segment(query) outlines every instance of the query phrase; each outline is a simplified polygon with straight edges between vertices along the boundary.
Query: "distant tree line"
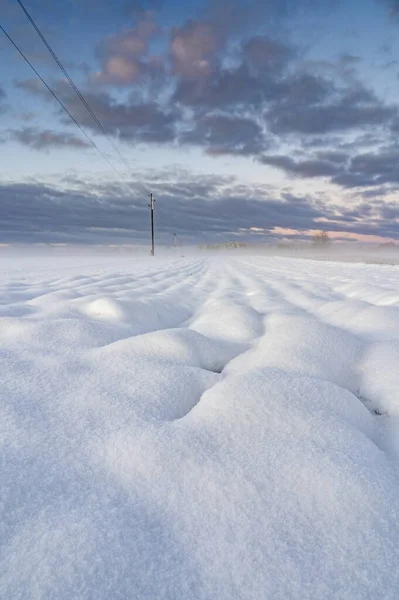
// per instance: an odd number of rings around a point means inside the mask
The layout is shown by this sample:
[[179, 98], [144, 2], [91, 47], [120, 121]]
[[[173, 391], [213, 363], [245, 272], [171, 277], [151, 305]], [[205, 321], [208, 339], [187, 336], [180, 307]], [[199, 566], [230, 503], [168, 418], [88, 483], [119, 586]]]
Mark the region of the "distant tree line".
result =
[[217, 244], [211, 244], [201, 245], [200, 248], [210, 250], [208, 249], [215, 250], [222, 249], [241, 248], [248, 247], [248, 244], [244, 242], [230, 241], [226, 242]]
[[323, 230], [319, 230], [321, 231], [316, 232], [314, 236], [313, 237], [313, 244], [317, 246], [323, 246], [329, 243], [331, 240], [327, 232]]

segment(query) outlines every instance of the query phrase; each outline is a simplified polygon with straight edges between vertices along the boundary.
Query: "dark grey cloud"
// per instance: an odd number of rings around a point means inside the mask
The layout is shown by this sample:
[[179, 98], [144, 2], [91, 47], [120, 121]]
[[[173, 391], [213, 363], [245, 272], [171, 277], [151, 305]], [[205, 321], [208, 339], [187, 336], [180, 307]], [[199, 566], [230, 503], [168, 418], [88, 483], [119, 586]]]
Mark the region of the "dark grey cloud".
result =
[[295, 107], [303, 110], [303, 107], [319, 105], [327, 100], [329, 96], [335, 95], [336, 91], [333, 81], [328, 78], [306, 72], [298, 73], [293, 72], [287, 75], [276, 88], [276, 97], [271, 99], [275, 102], [274, 107], [282, 102], [287, 109]]
[[393, 146], [382, 148], [374, 152], [358, 153], [353, 156], [344, 152], [326, 150], [315, 153], [312, 158], [297, 160], [288, 155], [264, 155], [259, 158], [261, 163], [281, 169], [288, 174], [303, 178], [313, 178], [326, 177], [331, 182], [345, 188], [378, 188], [373, 190], [367, 189], [361, 190], [365, 197], [374, 197], [384, 195], [391, 191], [399, 188], [399, 173], [397, 165], [399, 164], [399, 147]]
[[38, 78], [32, 77], [34, 78], [30, 78], [23, 80], [15, 80], [13, 85], [17, 88], [34, 95], [41, 96], [47, 99], [52, 99], [50, 92], [46, 88], [42, 82]]
[[360, 56], [344, 53], [339, 58], [339, 63], [342, 67], [347, 68], [352, 68], [358, 64], [362, 60]]
[[[117, 184], [86, 186], [78, 192], [76, 182], [71, 182], [71, 189], [67, 189], [66, 181], [62, 191], [42, 184], [0, 184], [0, 211], [7, 207], [6, 218], [0, 223], [0, 238], [2, 242], [44, 241], [89, 243], [94, 241], [115, 242], [122, 241], [139, 242], [148, 239], [148, 214], [147, 199], [141, 182], [132, 181], [128, 191]], [[194, 176], [178, 172], [174, 177], [151, 177], [151, 187], [158, 201], [156, 211], [157, 236], [160, 241], [169, 241], [173, 232], [177, 231], [180, 238], [188, 241], [205, 240], [217, 241], [253, 227], [271, 228], [275, 226], [288, 227], [295, 221], [297, 226], [308, 227], [321, 213], [305, 201], [298, 202], [293, 198], [277, 201], [269, 195], [268, 189], [239, 185], [231, 178]]]
[[[165, 5], [165, 0], [123, 0], [122, 5], [123, 10], [127, 15], [134, 16], [140, 16], [149, 11], [158, 11]], [[90, 1], [96, 1], [92, 0]]]
[[384, 186], [383, 184], [383, 186], [371, 188], [372, 189], [362, 190], [361, 194], [364, 199], [367, 200], [368, 198], [377, 199], [382, 198], [393, 191], [395, 191], [395, 187], [393, 186]]
[[281, 74], [284, 70], [295, 57], [295, 47], [283, 43], [279, 40], [274, 39], [269, 36], [263, 36], [255, 36], [249, 39], [243, 46], [243, 56], [245, 61], [255, 72], [260, 73], [266, 71], [269, 73], [274, 73]]
[[349, 153], [338, 150], [332, 150], [326, 149], [328, 150], [323, 150], [317, 153], [317, 158], [322, 161], [326, 161], [334, 164], [343, 165], [347, 163], [349, 159]]
[[397, 0], [376, 0], [387, 7], [389, 11], [390, 16], [395, 18], [399, 16], [399, 1]]
[[202, 117], [197, 120], [193, 129], [182, 137], [181, 142], [203, 146], [208, 154], [217, 155], [229, 154], [246, 155], [256, 155], [267, 147], [267, 142], [260, 126], [253, 119], [216, 114]]
[[[174, 97], [174, 101], [196, 108], [210, 110], [214, 109], [233, 108], [244, 110], [251, 110], [272, 107], [277, 111], [278, 106], [283, 102], [287, 111], [291, 113], [301, 105], [320, 103], [325, 99], [332, 87], [331, 83], [323, 78], [307, 74], [290, 74], [283, 78], [279, 76], [275, 77], [266, 70], [259, 75], [248, 64], [242, 63], [239, 67], [228, 69], [221, 69], [213, 73], [209, 78], [202, 80], [183, 80], [178, 83]], [[295, 132], [295, 127], [291, 127], [291, 132]]]
[[[278, 167], [290, 175], [305, 178], [326, 177], [332, 182], [343, 187], [373, 187], [398, 181], [395, 167], [398, 149], [371, 154], [370, 162], [366, 165], [359, 156], [359, 148], [374, 144], [383, 137], [383, 127], [390, 127], [393, 135], [399, 121], [396, 107], [386, 106], [369, 90], [358, 84], [354, 89], [340, 89], [329, 79], [307, 73], [285, 72], [287, 62], [291, 60], [289, 51], [278, 45], [277, 57], [285, 57], [272, 65], [281, 72], [268, 86], [253, 74], [249, 64], [230, 70], [217, 71], [216, 80], [207, 77], [203, 80], [197, 77], [194, 81], [182, 76], [182, 85], [187, 87], [186, 92], [198, 94], [190, 100], [200, 103], [191, 107], [194, 111], [192, 119], [183, 116], [178, 104], [172, 108], [152, 102], [138, 102], [133, 98], [124, 102], [116, 101], [109, 92], [87, 91], [86, 99], [109, 133], [129, 143], [176, 143], [197, 145], [209, 154], [218, 155], [228, 154], [257, 157], [263, 164]], [[283, 154], [266, 155], [266, 151], [272, 147], [268, 126], [275, 135], [273, 146], [286, 135], [307, 134], [301, 141], [306, 156], [297, 159]], [[71, 112], [85, 128], [97, 132], [96, 125], [79, 100], [63, 82], [57, 82], [56, 90]], [[345, 143], [336, 134], [350, 130], [356, 131], [356, 127], [371, 129], [354, 141]], [[17, 83], [25, 90], [52, 99], [34, 79]], [[33, 141], [32, 132], [28, 130], [19, 139], [37, 148], [44, 148], [46, 141]], [[270, 60], [269, 49], [276, 47], [268, 41], [264, 59]], [[265, 113], [258, 109], [264, 102], [270, 107]], [[58, 145], [68, 145], [68, 140], [61, 136]], [[63, 124], [68, 122], [63, 115]]]
[[380, 208], [380, 214], [383, 219], [390, 220], [398, 220], [399, 222], [399, 206], [397, 205], [386, 204], [382, 204]]
[[[345, 152], [356, 152], [360, 149], [370, 147], [374, 148], [385, 144], [387, 139], [387, 135], [389, 135], [389, 131], [387, 131], [382, 128], [377, 128], [370, 131], [356, 136], [356, 137], [349, 140], [344, 138], [335, 138], [335, 140], [329, 140], [329, 138], [319, 138], [321, 139], [325, 139], [325, 145], [330, 147], [335, 146], [339, 149]], [[310, 147], [312, 138], [309, 139]]]
[[194, 40], [190, 40], [199, 54], [195, 57], [202, 70], [200, 74], [192, 65], [193, 54], [183, 55], [187, 60], [184, 73], [178, 80], [173, 98], [174, 102], [194, 109], [198, 116], [214, 110], [232, 110], [261, 115], [270, 132], [281, 138], [288, 136], [322, 136], [368, 128], [388, 127], [397, 116], [397, 106], [387, 105], [354, 78], [354, 66], [358, 61], [357, 57], [343, 54], [339, 61], [341, 70], [350, 68], [352, 74], [348, 79], [348, 69], [342, 81], [336, 78], [342, 74], [338, 68], [332, 69], [323, 75], [298, 69], [294, 48], [268, 37], [257, 37], [252, 38], [242, 47], [241, 63], [234, 67], [224, 68], [217, 62], [218, 46], [203, 42], [210, 55], [205, 55]]
[[31, 111], [27, 111], [29, 112], [24, 112], [16, 113], [12, 116], [18, 121], [27, 122], [31, 122], [39, 116], [35, 112]]
[[[114, 136], [129, 142], [160, 143], [171, 142], [176, 138], [175, 127], [179, 116], [174, 109], [164, 109], [154, 102], [117, 102], [107, 91], [85, 91], [86, 100], [108, 133]], [[98, 127], [93, 119], [79, 99], [65, 82], [59, 81], [54, 83], [52, 87], [79, 123], [84, 127], [98, 134]], [[22, 81], [16, 81], [15, 85], [35, 95], [40, 95], [53, 104], [53, 98], [42, 85], [40, 81], [29, 79]], [[64, 125], [70, 124], [70, 121], [63, 111], [58, 110]]]
[[260, 158], [260, 162], [267, 165], [276, 167], [296, 176], [308, 178], [319, 177], [332, 177], [338, 175], [340, 172], [340, 168], [333, 162], [325, 160], [304, 160], [296, 161], [289, 156], [283, 155], [265, 155]]
[[328, 19], [333, 10], [341, 4], [342, 0], [248, 0], [244, 2], [240, 0], [209, 0], [207, 7], [202, 13], [202, 17], [216, 24], [219, 29], [228, 31], [231, 35], [250, 32], [261, 23], [270, 31], [286, 31], [288, 25], [297, 17], [308, 20], [314, 20], [320, 18]]
[[146, 188], [149, 183], [157, 199], [156, 214], [156, 232], [159, 243], [171, 243], [172, 233], [177, 232], [182, 241], [193, 243], [225, 241], [240, 236], [244, 239], [250, 239], [257, 235], [251, 228], [264, 229], [263, 239], [271, 239], [275, 227], [294, 229], [304, 232], [320, 228], [320, 219], [324, 219], [323, 226], [334, 232], [372, 234], [393, 237], [399, 237], [399, 224], [395, 205], [370, 201], [347, 209], [335, 207], [327, 197], [305, 197], [286, 192], [279, 198], [275, 190], [269, 186], [242, 184], [232, 177], [194, 175], [183, 171], [167, 172], [145, 173], [125, 187], [117, 183], [85, 183], [73, 178], [62, 178], [62, 189], [39, 183], [0, 184], [0, 206], [3, 216], [0, 226], [0, 242], [134, 243], [146, 243], [148, 239], [148, 212]]
[[[342, 136], [336, 135], [321, 135], [319, 136], [303, 136], [301, 139], [301, 151], [314, 151], [322, 149], [322, 150], [326, 149], [337, 148], [345, 150], [347, 142]], [[352, 146], [353, 142], [349, 142], [350, 146]]]
[[380, 186], [386, 184], [399, 184], [399, 173], [398, 169], [399, 153], [399, 149], [390, 150], [382, 149], [378, 152], [372, 152], [355, 155], [351, 160], [348, 167], [341, 173], [335, 176], [331, 181], [345, 187], [363, 187]]
[[[107, 131], [113, 136], [127, 143], [195, 145], [212, 155], [237, 155], [253, 157], [266, 165], [278, 167], [289, 175], [304, 178], [323, 177], [345, 188], [365, 188], [396, 184], [397, 178], [391, 162], [386, 162], [395, 151], [379, 151], [372, 149], [379, 137], [396, 135], [399, 128], [399, 114], [396, 106], [388, 105], [358, 80], [357, 71], [360, 58], [352, 54], [342, 54], [332, 63], [310, 61], [306, 50], [287, 41], [287, 28], [276, 26], [299, 12], [302, 17], [320, 9], [325, 13], [339, 3], [332, 0], [285, 0], [277, 3], [271, 0], [253, 0], [248, 4], [233, 0], [212, 1], [189, 20], [169, 31], [168, 50], [161, 56], [153, 55], [153, 38], [166, 33], [157, 25], [156, 0], [118, 2], [118, 10], [128, 10], [132, 17], [124, 29], [102, 40], [97, 48], [98, 72], [86, 79], [85, 97]], [[98, 132], [96, 124], [64, 81], [54, 81], [50, 84], [81, 125], [91, 132]], [[47, 132], [47, 139], [28, 128], [13, 133], [14, 138], [37, 149], [58, 145], [73, 147], [76, 139], [72, 132], [67, 140], [64, 133]], [[18, 88], [55, 102], [39, 80], [16, 81]], [[347, 133], [356, 134], [360, 131], [369, 138], [370, 148], [344, 138]], [[112, 88], [131, 86], [131, 95], [124, 100], [113, 95]], [[254, 26], [263, 14], [268, 25], [261, 35]], [[64, 114], [53, 104], [64, 127], [69, 123]], [[361, 160], [367, 153], [373, 156], [368, 167]], [[298, 150], [285, 155], [286, 142]]]
[[[142, 103], [122, 103], [115, 101], [108, 93], [87, 93], [86, 99], [101, 122], [108, 132], [126, 141], [157, 143], [172, 142], [175, 138], [175, 127], [178, 118], [174, 110], [168, 109], [164, 110], [154, 102]], [[63, 97], [70, 109], [82, 125], [94, 131], [98, 131], [95, 123], [77, 98], [71, 95]]]
[[250, 110], [261, 105], [272, 91], [274, 86], [267, 87], [252, 74], [246, 65], [242, 65], [237, 68], [217, 70], [208, 77], [203, 79], [180, 79], [177, 83], [173, 98], [173, 102], [205, 111], [217, 109], [246, 108]]
[[309, 96], [307, 102], [288, 102], [282, 101], [274, 104], [267, 114], [267, 120], [273, 133], [278, 135], [291, 134], [300, 134], [317, 135], [363, 128], [371, 126], [379, 126], [386, 125], [397, 116], [398, 111], [396, 106], [387, 106], [372, 93], [364, 88], [360, 88], [356, 90], [349, 90], [334, 101], [321, 102], [315, 97], [313, 102]]
[[7, 109], [8, 108], [6, 102], [7, 95], [4, 89], [0, 86], [0, 114], [5, 112]]
[[9, 137], [23, 144], [31, 147], [37, 150], [62, 149], [68, 148], [81, 150], [92, 145], [83, 137], [79, 137], [69, 133], [62, 133], [58, 131], [50, 130], [41, 130], [31, 127], [28, 127], [17, 130], [9, 130]]
[[[287, 83], [281, 83], [280, 78], [296, 55], [292, 47], [268, 36], [255, 36], [243, 43], [239, 49], [239, 62], [237, 66], [228, 68], [222, 65], [220, 53], [223, 42], [219, 38], [217, 32], [207, 23], [205, 32], [201, 32], [200, 26], [206, 25], [197, 23], [195, 32], [189, 37], [190, 30], [184, 32], [182, 39], [176, 38], [179, 43], [170, 50], [179, 56], [179, 60], [174, 62], [177, 79], [173, 101], [189, 106], [208, 110], [218, 108], [251, 108], [260, 107], [263, 103], [279, 99], [288, 92]], [[201, 41], [197, 41], [197, 36]]]

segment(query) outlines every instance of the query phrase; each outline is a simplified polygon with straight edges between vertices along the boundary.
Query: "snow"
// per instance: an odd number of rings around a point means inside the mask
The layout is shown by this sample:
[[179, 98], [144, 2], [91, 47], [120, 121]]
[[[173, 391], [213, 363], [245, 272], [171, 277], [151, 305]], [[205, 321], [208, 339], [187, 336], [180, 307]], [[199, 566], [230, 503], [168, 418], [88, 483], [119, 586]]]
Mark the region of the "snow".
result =
[[21, 599], [128, 599], [259, 600], [398, 598], [399, 575], [399, 267], [254, 256], [203, 256], [152, 258], [111, 255], [68, 256], [68, 251], [50, 256], [0, 257], [0, 598]]

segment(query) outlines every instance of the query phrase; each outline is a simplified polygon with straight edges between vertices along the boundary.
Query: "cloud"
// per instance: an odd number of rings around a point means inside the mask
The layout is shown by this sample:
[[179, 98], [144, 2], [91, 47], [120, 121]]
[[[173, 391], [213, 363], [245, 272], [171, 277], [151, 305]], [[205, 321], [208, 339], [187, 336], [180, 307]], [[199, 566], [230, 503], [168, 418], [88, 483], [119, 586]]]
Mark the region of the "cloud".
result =
[[189, 80], [181, 79], [177, 84], [175, 93], [173, 97], [173, 102], [193, 108], [202, 110], [223, 109], [230, 109], [234, 107], [243, 109], [245, 106], [250, 109], [260, 106], [265, 98], [266, 90], [263, 84], [256, 79], [245, 65], [241, 65], [240, 67], [231, 69], [222, 69], [213, 73], [211, 77], [201, 80]]
[[[190, 38], [183, 44], [183, 48], [193, 46], [194, 50], [185, 55], [182, 48], [182, 66], [174, 73], [178, 76], [173, 101], [189, 106], [203, 109], [241, 107], [259, 107], [264, 103], [279, 98], [285, 93], [286, 89], [281, 83], [282, 72], [287, 69], [293, 59], [294, 52], [291, 47], [267, 36], [254, 36], [241, 45], [237, 56], [238, 62], [237, 66], [227, 67], [222, 64], [220, 53], [223, 46], [223, 41], [211, 43], [203, 47]], [[209, 52], [205, 55], [205, 48], [209, 47]]]
[[244, 61], [248, 63], [253, 70], [259, 74], [263, 72], [280, 74], [295, 57], [295, 51], [293, 47], [265, 35], [263, 36], [258, 35], [251, 38], [243, 45], [243, 53]]
[[381, 3], [382, 3], [388, 7], [390, 16], [394, 17], [398, 17], [399, 15], [399, 0], [377, 0]]
[[215, 110], [260, 111], [271, 133], [282, 138], [287, 135], [324, 135], [337, 132], [344, 132], [367, 127], [387, 126], [397, 115], [397, 107], [385, 104], [371, 91], [356, 80], [354, 67], [358, 62], [358, 57], [343, 54], [336, 65], [324, 65], [324, 75], [320, 73], [321, 65], [310, 73], [311, 65], [301, 64], [297, 49], [269, 36], [255, 36], [244, 42], [235, 57], [236, 65], [227, 67], [220, 58], [222, 42], [218, 45], [214, 29], [202, 29], [197, 22], [185, 30], [181, 42], [180, 61], [175, 69], [177, 79], [173, 102], [189, 107], [200, 114]]
[[310, 159], [308, 160], [296, 161], [289, 156], [281, 155], [265, 155], [260, 158], [260, 162], [267, 165], [276, 167], [296, 176], [309, 178], [318, 177], [331, 177], [339, 174], [340, 170], [334, 162], [323, 160]]
[[347, 169], [343, 172], [333, 178], [333, 182], [345, 187], [351, 187], [380, 186], [386, 184], [399, 184], [399, 174], [398, 169], [399, 153], [399, 149], [392, 150], [383, 148], [379, 152], [361, 153], [352, 158]]
[[6, 101], [7, 95], [5, 91], [1, 86], [0, 88], [0, 114], [5, 113], [8, 108]]
[[203, 146], [207, 154], [218, 155], [228, 154], [245, 155], [256, 155], [267, 147], [267, 142], [260, 126], [253, 120], [248, 118], [225, 116], [227, 115], [207, 115], [197, 120], [195, 124], [195, 128], [182, 137], [181, 142]]
[[41, 81], [37, 78], [29, 78], [24, 80], [15, 80], [14, 85], [17, 89], [21, 89], [29, 93], [34, 95], [41, 96], [46, 99], [53, 99], [50, 93]]
[[[143, 175], [140, 180], [132, 181], [128, 191], [118, 184], [88, 185], [79, 187], [73, 182], [62, 190], [41, 184], [0, 184], [0, 210], [7, 208], [7, 217], [0, 225], [1, 240], [14, 241], [77, 241], [81, 243], [121, 241], [140, 242], [148, 239], [148, 209], [143, 195], [142, 182], [147, 178]], [[179, 172], [150, 177], [151, 187], [158, 201], [156, 209], [157, 239], [167, 241], [176, 230], [180, 238], [190, 241], [219, 240], [240, 234], [240, 230], [258, 226], [272, 229], [276, 226], [288, 227], [295, 221], [298, 227], [308, 228], [322, 213], [309, 202], [290, 197], [277, 201], [267, 186], [246, 186], [231, 178], [212, 176], [207, 177]]]
[[92, 81], [99, 84], [117, 86], [128, 86], [139, 83], [146, 77], [153, 77], [163, 72], [163, 60], [159, 57], [149, 55], [149, 44], [152, 38], [160, 34], [161, 30], [154, 21], [154, 14], [147, 12], [141, 14], [135, 27], [111, 36], [102, 41], [97, 50], [102, 69], [92, 76]]
[[15, 113], [13, 116], [17, 121], [30, 122], [37, 118], [38, 117], [37, 113], [36, 113], [32, 111], [26, 111], [28, 112], [23, 112]]
[[[86, 93], [85, 97], [92, 109], [108, 132], [126, 141], [153, 143], [159, 143], [172, 142], [175, 138], [175, 126], [177, 118], [176, 113], [170, 110], [164, 110], [154, 102], [143, 103], [128, 102], [124, 103], [118, 102], [106, 93]], [[69, 94], [64, 96], [67, 106], [77, 118], [80, 124], [95, 131], [99, 131], [92, 119], [80, 102], [78, 98]]]
[[[151, 55], [155, 36], [166, 33], [158, 27], [155, 15], [134, 2], [135, 25], [105, 39], [100, 43], [97, 53], [101, 68], [95, 76], [86, 82], [85, 97], [106, 130], [113, 136], [129, 143], [197, 145], [210, 155], [240, 155], [256, 158], [265, 164], [275, 166], [292, 176], [307, 177], [324, 177], [346, 188], [362, 182], [365, 187], [380, 177], [361, 172], [351, 160], [360, 148], [344, 146], [355, 142], [342, 136], [361, 130], [375, 140], [386, 131], [394, 135], [399, 119], [398, 108], [381, 101], [374, 92], [358, 81], [356, 70], [360, 58], [351, 54], [342, 54], [332, 63], [305, 60], [306, 52], [298, 46], [287, 42], [282, 30], [259, 34], [249, 33], [243, 9], [238, 10], [238, 2], [232, 1], [212, 2], [198, 17], [170, 30], [170, 36], [162, 56]], [[52, 87], [83, 127], [98, 133], [96, 124], [78, 99], [64, 81], [52, 81]], [[273, 19], [285, 18], [298, 10], [298, 4], [291, 0], [279, 3], [279, 9], [274, 10], [272, 2], [261, 3], [253, 0], [247, 12], [264, 10], [266, 5]], [[19, 88], [52, 101], [51, 96], [39, 81], [29, 79], [15, 83]], [[129, 96], [96, 87], [93, 81], [113, 88], [127, 85], [131, 92]], [[324, 11], [329, 3], [304, 0], [299, 3], [304, 10], [321, 5]], [[285, 155], [287, 146], [304, 150], [300, 158]], [[62, 126], [68, 122], [59, 110]], [[273, 148], [274, 155], [266, 155]]]
[[184, 79], [192, 80], [209, 77], [215, 68], [216, 63], [219, 53], [223, 47], [225, 40], [225, 36], [221, 34], [220, 30], [211, 22], [199, 21], [189, 21], [181, 27], [173, 30], [170, 42], [170, 52], [172, 64], [172, 72]]
[[391, 120], [397, 115], [397, 107], [386, 105], [376, 97], [374, 93], [362, 87], [354, 90], [349, 89], [334, 99], [335, 94], [331, 94], [331, 101], [328, 97], [327, 92], [321, 84], [318, 93], [316, 85], [313, 90], [305, 85], [300, 91], [306, 101], [295, 101], [293, 96], [274, 104], [268, 112], [266, 117], [272, 132], [278, 135], [289, 134], [303, 134], [316, 135], [374, 126], [388, 125]]
[[[81, 243], [122, 241], [141, 242], [148, 239], [148, 208], [143, 196], [142, 182], [133, 180], [128, 191], [117, 184], [89, 185], [79, 187], [73, 181], [68, 189], [65, 182], [63, 190], [40, 184], [0, 184], [0, 211], [7, 207], [6, 216], [0, 224], [0, 234], [3, 241], [25, 242], [30, 241], [77, 241]], [[319, 211], [306, 202], [297, 202], [293, 199], [278, 201], [270, 197], [267, 187], [255, 189], [251, 186], [243, 186], [232, 178], [195, 176], [181, 173], [165, 174], [158, 177], [151, 176], [151, 187], [158, 201], [156, 209], [157, 237], [160, 241], [170, 241], [172, 233], [177, 231], [180, 238], [188, 241], [219, 240], [239, 233], [241, 229], [247, 229], [259, 225], [263, 227], [286, 226], [295, 219], [297, 223], [306, 227], [319, 215]]]
[[140, 18], [141, 15], [150, 11], [158, 11], [162, 8], [164, 4], [164, 0], [124, 0], [123, 5], [123, 9], [126, 14], [136, 16], [137, 14]]
[[62, 149], [68, 148], [75, 149], [84, 149], [91, 146], [87, 140], [68, 133], [62, 133], [51, 130], [40, 130], [28, 127], [17, 130], [10, 130], [9, 132], [10, 138], [37, 150]]
[[[158, 143], [172, 142], [175, 138], [175, 127], [178, 116], [175, 111], [168, 109], [164, 110], [154, 102], [117, 102], [108, 92], [84, 91], [84, 97], [108, 133], [129, 142]], [[53, 88], [71, 113], [82, 126], [98, 133], [98, 127], [80, 100], [65, 81], [58, 81], [53, 83]], [[17, 86], [35, 95], [39, 95], [52, 102], [52, 97], [42, 86], [38, 86], [35, 80], [16, 81]], [[59, 113], [65, 126], [71, 122], [61, 109]]]
[[[159, 243], [171, 243], [173, 233], [177, 232], [181, 240], [188, 243], [216, 242], [231, 239], [259, 239], [253, 228], [265, 230], [261, 240], [279, 239], [273, 232], [274, 228], [293, 229], [302, 232], [320, 228], [320, 219], [324, 219], [325, 227], [331, 231], [343, 233], [357, 233], [399, 237], [399, 223], [395, 222], [397, 212], [393, 203], [367, 202], [345, 208], [336, 208], [327, 197], [300, 196], [286, 192], [281, 194], [268, 185], [246, 184], [233, 177], [199, 175], [180, 170], [170, 170], [166, 172], [141, 172], [127, 187], [115, 182], [104, 183], [79, 181], [73, 178], [60, 178], [61, 188], [39, 183], [0, 183], [0, 209], [4, 217], [0, 224], [0, 239], [4, 242], [38, 242], [101, 243], [149, 243], [148, 208], [145, 199], [146, 187], [150, 185], [157, 199], [156, 212], [156, 236]], [[383, 215], [390, 215], [389, 220], [382, 221]]]
[[344, 68], [352, 68], [352, 67], [357, 65], [362, 60], [360, 56], [345, 53], [340, 55], [339, 60], [339, 65]]
[[[369, 129], [363, 136], [363, 145], [377, 143], [379, 129], [391, 127], [393, 134], [399, 120], [397, 107], [384, 105], [374, 93], [358, 83], [352, 86], [340, 87], [331, 79], [295, 69], [291, 48], [268, 38], [258, 37], [249, 40], [242, 48], [246, 60], [240, 66], [228, 69], [217, 66], [211, 75], [192, 79], [184, 75], [180, 77], [175, 96], [170, 104], [139, 101], [132, 96], [124, 102], [118, 101], [109, 93], [89, 90], [85, 92], [86, 99], [108, 132], [129, 143], [188, 144], [199, 146], [208, 154], [254, 156], [263, 163], [280, 168], [289, 175], [303, 178], [325, 177], [342, 187], [379, 186], [386, 181], [396, 182], [395, 171], [371, 173], [360, 168], [353, 156], [359, 153], [360, 141], [345, 143], [335, 135], [358, 129]], [[83, 126], [97, 133], [97, 126], [84, 107], [65, 82], [59, 81], [53, 87], [71, 112]], [[289, 135], [306, 150], [306, 158], [296, 159], [282, 153], [264, 154], [272, 146], [270, 133], [274, 134], [273, 145], [277, 147]], [[17, 81], [18, 86], [32, 93], [52, 99], [35, 80]], [[184, 114], [183, 105], [190, 106], [192, 114]], [[63, 124], [68, 123], [62, 115]]]
[[374, 197], [384, 195], [399, 188], [399, 172], [397, 166], [399, 162], [399, 147], [394, 146], [382, 148], [373, 152], [358, 153], [353, 156], [346, 152], [323, 150], [315, 153], [309, 158], [297, 160], [288, 155], [263, 155], [258, 159], [263, 164], [281, 169], [289, 175], [304, 178], [314, 178], [325, 177], [332, 183], [345, 188], [377, 188], [377, 190], [369, 189], [362, 190], [363, 197]]
[[316, 157], [320, 160], [324, 160], [338, 165], [343, 165], [347, 163], [349, 159], [349, 155], [345, 152], [338, 150], [331, 150], [323, 150], [317, 153]]

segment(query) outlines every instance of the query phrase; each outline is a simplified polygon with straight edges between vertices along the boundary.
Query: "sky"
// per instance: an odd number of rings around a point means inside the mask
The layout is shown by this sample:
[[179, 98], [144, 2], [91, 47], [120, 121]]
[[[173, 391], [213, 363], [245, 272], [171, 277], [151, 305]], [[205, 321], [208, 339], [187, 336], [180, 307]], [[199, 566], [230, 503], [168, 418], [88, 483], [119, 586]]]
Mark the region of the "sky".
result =
[[74, 243], [87, 244], [149, 243], [148, 193], [152, 191], [157, 199], [155, 217], [157, 241], [170, 246], [175, 232], [183, 245], [240, 241], [266, 244], [278, 240], [308, 240], [321, 228], [336, 240], [380, 243], [399, 240], [399, 0], [209, 0], [112, 0], [25, 0], [24, 5], [108, 134], [102, 133], [37, 34], [17, 0], [0, 0], [0, 23], [81, 127], [72, 121], [0, 29], [0, 244]]

